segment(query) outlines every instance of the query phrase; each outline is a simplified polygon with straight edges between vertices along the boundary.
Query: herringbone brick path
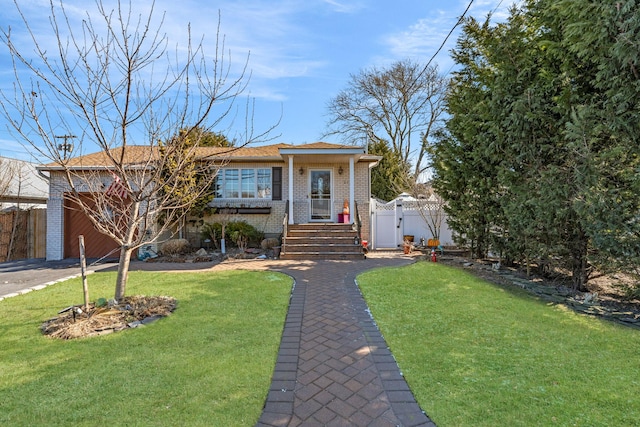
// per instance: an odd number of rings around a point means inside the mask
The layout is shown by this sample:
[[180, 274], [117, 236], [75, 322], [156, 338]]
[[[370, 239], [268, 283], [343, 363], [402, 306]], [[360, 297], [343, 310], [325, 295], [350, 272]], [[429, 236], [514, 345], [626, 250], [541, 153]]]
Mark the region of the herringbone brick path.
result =
[[271, 386], [263, 412], [257, 426], [435, 426], [419, 407], [384, 340], [370, 316], [365, 302], [355, 282], [356, 274], [375, 267], [405, 265], [412, 262], [412, 258], [394, 255], [373, 257], [359, 261], [338, 261], [270, 262], [267, 268], [284, 272], [294, 277], [295, 283]]

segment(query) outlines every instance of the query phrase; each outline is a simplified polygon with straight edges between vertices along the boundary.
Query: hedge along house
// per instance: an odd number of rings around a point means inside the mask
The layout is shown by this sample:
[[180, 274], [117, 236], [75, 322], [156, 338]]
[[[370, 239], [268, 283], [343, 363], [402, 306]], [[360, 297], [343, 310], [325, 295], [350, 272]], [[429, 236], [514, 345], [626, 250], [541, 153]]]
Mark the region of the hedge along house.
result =
[[[216, 222], [221, 212], [232, 220], [244, 220], [269, 236], [282, 236], [282, 256], [286, 258], [363, 258], [360, 241], [367, 240], [371, 234], [369, 209], [370, 197], [370, 169], [378, 164], [380, 157], [367, 154], [363, 147], [318, 142], [304, 145], [281, 144], [233, 149], [214, 147], [200, 147], [197, 156], [203, 161], [209, 161], [220, 166], [212, 190], [214, 198], [210, 205], [214, 213], [201, 218], [188, 218], [187, 227], [197, 235], [199, 227], [205, 222]], [[83, 234], [93, 249], [87, 245], [87, 257], [99, 258], [113, 251], [115, 242], [95, 229], [86, 215], [71, 205], [65, 195], [69, 188], [61, 168], [54, 164], [39, 167], [41, 171], [49, 173], [50, 197], [48, 203], [47, 260], [77, 257], [78, 234]], [[100, 171], [98, 186], [85, 186], [87, 191], [106, 191], [112, 180], [102, 152], [72, 159], [70, 163], [74, 168]], [[146, 147], [137, 146], [131, 151], [132, 163], [137, 161]]]

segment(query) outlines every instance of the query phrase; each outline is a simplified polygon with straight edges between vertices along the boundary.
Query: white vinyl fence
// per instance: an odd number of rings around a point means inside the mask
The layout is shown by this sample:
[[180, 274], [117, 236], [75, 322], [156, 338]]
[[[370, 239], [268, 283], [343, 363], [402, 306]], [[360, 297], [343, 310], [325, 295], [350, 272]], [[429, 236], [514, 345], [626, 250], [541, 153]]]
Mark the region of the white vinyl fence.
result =
[[[415, 243], [419, 243], [421, 238], [427, 240], [434, 237], [419, 210], [421, 205], [424, 206], [425, 201], [404, 197], [400, 197], [387, 203], [382, 203], [372, 198], [371, 203], [372, 241], [369, 246], [375, 249], [396, 249], [402, 245], [405, 235], [413, 235]], [[440, 229], [440, 245], [453, 245], [452, 233], [446, 222], [446, 214], [444, 216]]]

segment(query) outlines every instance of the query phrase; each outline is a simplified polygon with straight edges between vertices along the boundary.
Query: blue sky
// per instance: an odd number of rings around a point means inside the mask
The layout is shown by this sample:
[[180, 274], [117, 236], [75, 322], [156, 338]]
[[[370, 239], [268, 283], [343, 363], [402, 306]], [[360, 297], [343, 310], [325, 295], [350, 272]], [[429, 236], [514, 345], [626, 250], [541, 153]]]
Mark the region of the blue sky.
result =
[[[272, 141], [299, 144], [320, 140], [327, 124], [327, 103], [341, 90], [347, 87], [349, 76], [372, 66], [383, 67], [396, 61], [408, 58], [424, 64], [433, 55], [468, 4], [469, 0], [262, 0], [156, 0], [156, 12], [166, 11], [164, 28], [173, 43], [180, 43], [180, 36], [190, 22], [193, 35], [204, 36], [205, 43], [214, 43], [218, 12], [221, 12], [221, 32], [238, 68], [250, 53], [249, 68], [252, 74], [246, 94], [255, 99], [254, 126], [258, 132], [267, 129], [281, 117], [281, 122], [271, 136], [279, 136]], [[0, 155], [30, 160], [32, 150], [26, 148], [7, 130], [6, 119], [0, 116]], [[475, 0], [468, 14], [482, 20], [491, 11], [496, 20], [502, 20], [513, 0]], [[49, 11], [46, 0], [20, 0], [20, 6], [34, 28], [47, 25]], [[11, 65], [6, 46], [0, 44], [0, 85], [4, 90], [12, 82]], [[435, 61], [443, 73], [450, 72], [453, 64], [448, 54], [460, 31], [456, 31]], [[5, 0], [0, 13], [0, 24], [4, 29], [10, 24], [15, 27], [17, 15], [11, 1]], [[64, 0], [70, 13], [81, 13], [96, 6], [87, 0]], [[330, 142], [343, 142], [335, 137], [321, 139]]]

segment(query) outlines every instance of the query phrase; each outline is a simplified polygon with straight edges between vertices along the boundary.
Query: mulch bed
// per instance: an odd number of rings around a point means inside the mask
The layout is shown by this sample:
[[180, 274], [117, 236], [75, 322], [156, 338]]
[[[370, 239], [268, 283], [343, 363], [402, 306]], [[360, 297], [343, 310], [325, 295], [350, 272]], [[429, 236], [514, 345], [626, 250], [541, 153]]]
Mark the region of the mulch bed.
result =
[[41, 327], [43, 334], [52, 338], [63, 339], [73, 339], [107, 334], [125, 329], [138, 327], [168, 315], [175, 310], [177, 303], [174, 298], [163, 296], [132, 296], [124, 298], [120, 303], [112, 303], [97, 307], [93, 303], [85, 310], [83, 306], [73, 306], [61, 311], [58, 317], [45, 321]]
[[562, 280], [551, 280], [538, 276], [526, 277], [525, 273], [515, 268], [506, 268], [502, 267], [497, 270], [492, 267], [493, 261], [483, 260], [471, 260], [467, 258], [458, 256], [445, 256], [438, 258], [438, 261], [464, 270], [482, 279], [503, 287], [517, 287], [555, 304], [561, 304], [575, 311], [580, 313], [603, 318], [629, 326], [640, 329], [640, 301], [626, 299], [619, 289], [615, 286], [615, 280], [604, 275], [588, 284], [589, 292], [581, 292], [573, 290], [566, 284], [571, 282], [567, 276]]

